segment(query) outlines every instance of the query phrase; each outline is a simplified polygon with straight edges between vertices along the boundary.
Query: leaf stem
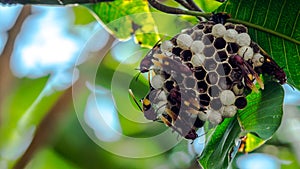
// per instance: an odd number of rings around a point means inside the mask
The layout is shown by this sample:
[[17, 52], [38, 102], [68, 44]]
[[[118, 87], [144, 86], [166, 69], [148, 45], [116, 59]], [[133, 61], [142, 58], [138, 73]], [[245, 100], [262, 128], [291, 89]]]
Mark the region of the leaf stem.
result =
[[205, 18], [208, 19], [211, 17], [211, 13], [205, 13], [197, 11], [189, 10], [185, 10], [172, 7], [167, 6], [158, 2], [155, 0], [148, 0], [149, 4], [158, 10], [162, 11], [166, 13], [175, 14], [182, 14], [196, 16], [200, 16]]
[[269, 33], [275, 35], [279, 37], [287, 40], [297, 44], [300, 45], [300, 41], [296, 41], [298, 40], [292, 38], [288, 36], [275, 31], [261, 26], [259, 25], [254, 24], [246, 21], [230, 18], [231, 19], [227, 19], [227, 21], [235, 23], [239, 23], [249, 27], [251, 27], [261, 31]]

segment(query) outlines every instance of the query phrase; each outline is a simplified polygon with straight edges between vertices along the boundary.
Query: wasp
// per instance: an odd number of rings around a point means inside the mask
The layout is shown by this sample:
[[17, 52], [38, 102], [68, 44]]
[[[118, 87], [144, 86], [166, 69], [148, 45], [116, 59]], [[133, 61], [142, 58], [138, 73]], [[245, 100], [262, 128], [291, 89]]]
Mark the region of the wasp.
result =
[[287, 78], [285, 73], [283, 69], [266, 53], [261, 47], [259, 47], [262, 55], [264, 56], [264, 62], [262, 66], [261, 67], [263, 73], [266, 73], [272, 76], [278, 80], [280, 84], [285, 84], [287, 82]]

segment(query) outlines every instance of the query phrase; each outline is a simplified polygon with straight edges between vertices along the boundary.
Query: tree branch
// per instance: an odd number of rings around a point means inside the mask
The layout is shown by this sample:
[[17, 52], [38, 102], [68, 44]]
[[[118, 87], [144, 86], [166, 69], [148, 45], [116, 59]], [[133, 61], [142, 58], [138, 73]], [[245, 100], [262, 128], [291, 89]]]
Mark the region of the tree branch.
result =
[[9, 4], [7, 5], [14, 4], [24, 4], [22, 5], [29, 4], [35, 4], [52, 5], [65, 5], [80, 4], [97, 3], [101, 2], [105, 2], [114, 1], [112, 0], [0, 0], [0, 3], [5, 4]]

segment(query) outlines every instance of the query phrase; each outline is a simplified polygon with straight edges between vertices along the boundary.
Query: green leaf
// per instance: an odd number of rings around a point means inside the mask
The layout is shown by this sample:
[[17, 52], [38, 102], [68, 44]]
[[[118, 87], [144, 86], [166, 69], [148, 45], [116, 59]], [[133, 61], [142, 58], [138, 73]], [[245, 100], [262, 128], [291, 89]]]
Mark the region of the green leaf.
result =
[[241, 131], [241, 129], [238, 123], [236, 116], [234, 117], [225, 119], [221, 124], [217, 126], [215, 130], [212, 134], [210, 138], [210, 139], [205, 147], [201, 156], [200, 157], [199, 161], [201, 165], [204, 169], [216, 168], [220, 169], [223, 168], [227, 168], [230, 162], [229, 156], [229, 152], [234, 145], [235, 144], [235, 140], [238, 136]]
[[283, 111], [283, 97], [284, 93], [283, 89], [279, 83], [272, 81], [267, 81], [265, 84], [265, 89], [261, 92], [257, 93], [253, 93], [247, 96], [248, 104], [246, 108], [238, 113], [239, 118], [241, 125], [246, 132], [254, 133], [261, 138], [265, 140], [269, 139], [275, 132], [281, 124], [282, 115]]
[[134, 34], [136, 41], [143, 46], [152, 47], [159, 39], [159, 37], [156, 30], [155, 23], [152, 17], [148, 6], [148, 2], [143, 0], [128, 1], [118, 0], [114, 0], [116, 1], [105, 3], [100, 3], [86, 6], [93, 11], [99, 18], [109, 29], [113, 34], [115, 36], [119, 39], [128, 39]]
[[[199, 161], [204, 168], [226, 168], [230, 164], [230, 160], [229, 155], [231, 150], [235, 143], [235, 139], [236, 139], [241, 135], [245, 135], [250, 136], [245, 144], [252, 147], [245, 151], [251, 151], [260, 146], [264, 141], [268, 139], [273, 135], [280, 125], [282, 116], [283, 90], [281, 85], [275, 82], [268, 78], [265, 81], [265, 89], [257, 93], [252, 93], [247, 96], [248, 104], [246, 108], [238, 112], [237, 116], [233, 118], [225, 119], [221, 124], [217, 126], [215, 130], [212, 134], [201, 156]], [[256, 138], [252, 133], [251, 135], [247, 134], [249, 132], [253, 133], [259, 136]]]
[[222, 3], [215, 0], [195, 0], [195, 2], [203, 11], [208, 12], [212, 12], [216, 10]]
[[245, 24], [250, 24], [249, 29], [249, 33], [252, 39], [260, 45], [280, 66], [284, 68], [288, 78], [288, 82], [300, 90], [300, 16], [300, 4], [298, 1], [290, 0], [263, 0], [265, 1], [255, 0], [251, 1], [245, 0], [227, 0], [221, 7], [216, 10], [219, 12], [224, 11], [230, 14], [233, 21], [239, 22]]

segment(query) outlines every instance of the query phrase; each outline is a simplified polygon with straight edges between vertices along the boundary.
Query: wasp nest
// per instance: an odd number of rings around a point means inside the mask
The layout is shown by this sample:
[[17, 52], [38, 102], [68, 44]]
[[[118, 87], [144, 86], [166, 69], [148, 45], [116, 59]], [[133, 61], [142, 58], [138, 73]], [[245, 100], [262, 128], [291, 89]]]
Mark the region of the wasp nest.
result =
[[147, 119], [155, 120], [160, 119], [167, 125], [188, 139], [193, 139], [197, 137], [195, 130], [203, 125], [205, 120], [215, 124], [220, 124], [224, 118], [233, 117], [236, 113], [238, 109], [242, 109], [246, 107], [247, 103], [245, 96], [245, 89], [249, 89], [254, 91], [258, 90], [254, 84], [255, 79], [263, 90], [264, 86], [259, 76], [261, 68], [264, 64], [269, 65], [271, 63], [266, 63], [264, 59], [269, 58], [256, 43], [252, 41], [248, 33], [247, 27], [242, 25], [229, 23], [224, 24], [216, 24], [211, 21], [206, 22], [202, 22], [190, 29], [185, 30], [170, 40], [163, 41], [154, 47], [141, 62], [140, 69], [142, 73], [149, 72], [152, 76], [150, 83], [151, 88], [149, 93], [143, 101], [143, 110]]

